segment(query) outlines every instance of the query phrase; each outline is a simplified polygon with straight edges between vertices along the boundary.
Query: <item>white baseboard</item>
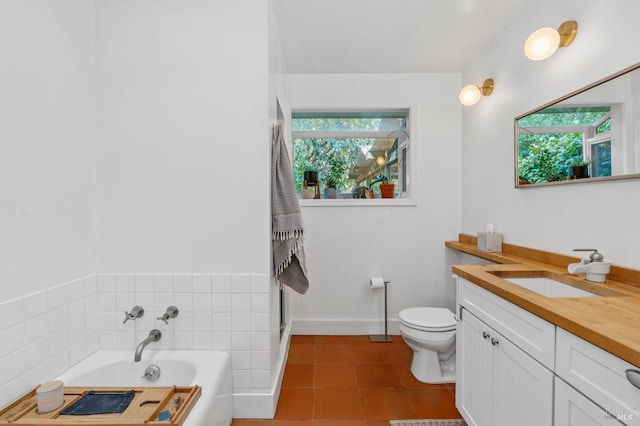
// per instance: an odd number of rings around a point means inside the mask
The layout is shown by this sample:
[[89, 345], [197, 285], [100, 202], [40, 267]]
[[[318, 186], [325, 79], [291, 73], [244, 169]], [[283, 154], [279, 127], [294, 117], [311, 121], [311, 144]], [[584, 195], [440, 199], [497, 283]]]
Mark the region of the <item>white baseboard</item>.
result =
[[[292, 324], [291, 335], [359, 335], [384, 334], [384, 320], [292, 320]], [[393, 335], [400, 335], [399, 324], [399, 319], [388, 320], [388, 334]]]
[[246, 393], [233, 395], [233, 419], [246, 419], [250, 418], [263, 419], [273, 419], [275, 412], [275, 408], [277, 405], [277, 397], [274, 392], [259, 394], [250, 394]]

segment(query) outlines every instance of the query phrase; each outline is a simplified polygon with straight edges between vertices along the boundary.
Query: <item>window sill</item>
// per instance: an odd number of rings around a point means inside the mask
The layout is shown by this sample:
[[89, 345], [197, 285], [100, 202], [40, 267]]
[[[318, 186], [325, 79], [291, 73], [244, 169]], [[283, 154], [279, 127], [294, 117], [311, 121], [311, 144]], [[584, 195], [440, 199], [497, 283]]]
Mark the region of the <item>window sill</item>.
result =
[[379, 207], [383, 206], [388, 207], [405, 207], [418, 206], [415, 202], [410, 199], [403, 198], [399, 199], [352, 199], [299, 199], [300, 207], [306, 207]]

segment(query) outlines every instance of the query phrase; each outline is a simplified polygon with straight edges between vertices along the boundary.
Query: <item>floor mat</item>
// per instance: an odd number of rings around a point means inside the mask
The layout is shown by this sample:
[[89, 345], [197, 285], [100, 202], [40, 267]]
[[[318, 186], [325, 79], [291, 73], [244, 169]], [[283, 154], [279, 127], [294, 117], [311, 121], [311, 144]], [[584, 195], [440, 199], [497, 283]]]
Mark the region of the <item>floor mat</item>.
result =
[[467, 426], [467, 423], [463, 419], [449, 420], [436, 419], [430, 420], [425, 419], [423, 420], [390, 420], [390, 425], [393, 426]]

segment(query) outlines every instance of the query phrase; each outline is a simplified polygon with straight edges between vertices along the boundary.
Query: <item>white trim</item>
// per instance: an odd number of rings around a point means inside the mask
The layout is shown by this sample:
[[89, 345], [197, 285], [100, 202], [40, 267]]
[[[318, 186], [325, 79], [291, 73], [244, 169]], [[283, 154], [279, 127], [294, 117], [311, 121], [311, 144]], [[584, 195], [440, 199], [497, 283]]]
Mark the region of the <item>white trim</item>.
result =
[[355, 199], [352, 198], [348, 199], [300, 199], [299, 202], [300, 206], [305, 208], [310, 207], [378, 207], [382, 206], [391, 207], [413, 207], [418, 206], [416, 202], [410, 199], [399, 198], [389, 199]]
[[238, 419], [255, 418], [272, 419], [274, 416], [275, 410], [274, 406], [277, 405], [278, 398], [273, 388], [269, 393], [255, 394], [250, 394], [246, 393], [242, 394], [233, 393], [233, 418]]
[[518, 128], [518, 135], [545, 134], [564, 134], [577, 133], [588, 134], [590, 129], [595, 127], [592, 125], [586, 125], [576, 126], [568, 125], [566, 126], [556, 126], [534, 127], [522, 127]]
[[[292, 327], [292, 334], [299, 335], [357, 335], [384, 334], [384, 319], [368, 319], [340, 320], [310, 320], [293, 320]], [[388, 319], [388, 334], [393, 335], [400, 335], [399, 323], [399, 319]]]
[[402, 129], [395, 129], [397, 130], [373, 131], [347, 131], [349, 130], [341, 131], [292, 131], [292, 138], [295, 139], [323, 138], [342, 139], [358, 138], [365, 139], [402, 139], [394, 134], [401, 132], [404, 137], [403, 141], [409, 138], [406, 131]]

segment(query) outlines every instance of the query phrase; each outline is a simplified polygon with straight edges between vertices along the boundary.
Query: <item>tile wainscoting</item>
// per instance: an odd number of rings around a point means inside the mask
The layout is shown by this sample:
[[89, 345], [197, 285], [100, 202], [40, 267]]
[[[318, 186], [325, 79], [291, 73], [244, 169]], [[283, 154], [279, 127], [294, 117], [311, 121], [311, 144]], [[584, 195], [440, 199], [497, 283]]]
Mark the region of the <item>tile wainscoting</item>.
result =
[[[231, 353], [234, 394], [269, 394], [272, 390], [272, 345], [270, 335], [270, 276], [261, 274], [108, 274], [99, 273], [65, 283], [0, 304], [0, 406], [5, 406], [38, 384], [50, 380], [98, 349], [130, 349], [133, 354], [138, 343], [146, 337], [152, 328], [162, 330], [163, 338], [152, 346], [167, 349], [214, 349]], [[179, 315], [167, 325], [158, 319], [171, 304], [179, 308]], [[146, 312], [142, 318], [124, 323], [125, 311], [130, 311], [136, 305], [142, 306]]]

